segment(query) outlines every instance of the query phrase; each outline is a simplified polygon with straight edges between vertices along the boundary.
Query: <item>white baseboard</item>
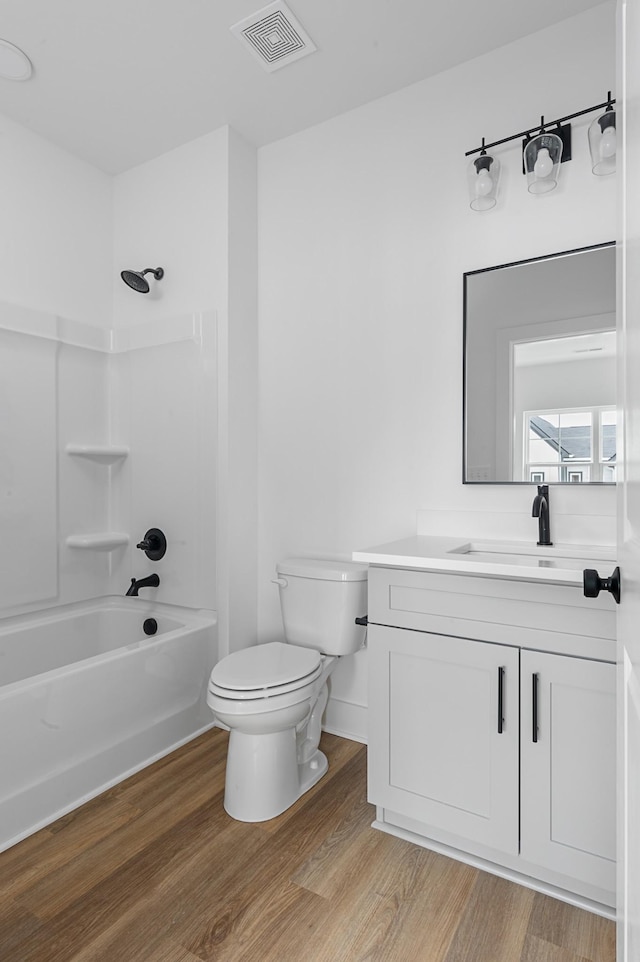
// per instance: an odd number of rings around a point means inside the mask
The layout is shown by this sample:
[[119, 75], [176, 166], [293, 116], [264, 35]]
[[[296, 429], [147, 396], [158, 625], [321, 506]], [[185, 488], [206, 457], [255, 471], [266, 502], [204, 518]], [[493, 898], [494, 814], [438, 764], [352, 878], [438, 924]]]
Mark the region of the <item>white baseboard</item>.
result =
[[323, 730], [336, 735], [365, 744], [367, 744], [367, 707], [333, 698], [329, 698], [323, 724]]

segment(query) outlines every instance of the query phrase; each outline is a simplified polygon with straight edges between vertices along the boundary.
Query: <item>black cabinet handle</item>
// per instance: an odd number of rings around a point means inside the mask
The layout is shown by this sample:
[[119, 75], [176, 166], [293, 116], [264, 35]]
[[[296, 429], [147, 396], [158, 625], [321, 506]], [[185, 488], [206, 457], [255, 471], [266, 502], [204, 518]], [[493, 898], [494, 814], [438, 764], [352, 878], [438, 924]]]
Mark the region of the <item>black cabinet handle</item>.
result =
[[503, 713], [503, 686], [505, 671], [505, 667], [498, 667], [498, 727], [497, 729], [499, 734], [503, 734], [503, 726], [504, 722]]
[[537, 673], [533, 673], [532, 678], [532, 740], [534, 743], [538, 743], [538, 683], [539, 677]]
[[583, 574], [583, 589], [585, 597], [593, 598], [598, 597], [600, 590], [608, 590], [613, 596], [618, 605], [620, 601], [621, 588], [620, 583], [620, 570], [617, 566], [609, 578], [601, 578], [597, 570], [593, 569], [584, 569]]

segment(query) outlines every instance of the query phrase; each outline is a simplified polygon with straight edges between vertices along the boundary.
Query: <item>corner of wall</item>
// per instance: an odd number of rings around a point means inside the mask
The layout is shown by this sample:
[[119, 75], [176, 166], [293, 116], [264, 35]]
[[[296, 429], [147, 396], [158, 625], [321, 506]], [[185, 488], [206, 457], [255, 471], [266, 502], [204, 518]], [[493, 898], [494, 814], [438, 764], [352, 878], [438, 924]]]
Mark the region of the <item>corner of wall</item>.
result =
[[229, 128], [228, 299], [227, 309], [219, 324], [219, 406], [218, 531], [219, 614], [221, 653], [254, 644], [257, 639], [258, 407], [257, 227], [257, 165], [255, 148]]

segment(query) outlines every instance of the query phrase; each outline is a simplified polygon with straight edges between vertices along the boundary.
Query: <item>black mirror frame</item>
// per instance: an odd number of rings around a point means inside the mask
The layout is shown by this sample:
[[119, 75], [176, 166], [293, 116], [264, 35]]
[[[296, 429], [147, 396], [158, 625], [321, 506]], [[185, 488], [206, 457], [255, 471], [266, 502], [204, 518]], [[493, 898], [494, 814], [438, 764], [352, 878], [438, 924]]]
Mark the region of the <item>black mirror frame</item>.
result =
[[[517, 267], [532, 263], [537, 263], [570, 255], [593, 251], [617, 246], [617, 241], [609, 241], [601, 243], [553, 253], [464, 272], [463, 277], [463, 345], [462, 368], [462, 483], [474, 485], [525, 485], [534, 486], [539, 482], [525, 481], [481, 480], [467, 480], [467, 474], [467, 320], [468, 298], [467, 287], [469, 278], [476, 275], [507, 268]], [[582, 482], [582, 486], [615, 487], [616, 482], [590, 481]], [[565, 486], [569, 482], [549, 482], [549, 484]]]

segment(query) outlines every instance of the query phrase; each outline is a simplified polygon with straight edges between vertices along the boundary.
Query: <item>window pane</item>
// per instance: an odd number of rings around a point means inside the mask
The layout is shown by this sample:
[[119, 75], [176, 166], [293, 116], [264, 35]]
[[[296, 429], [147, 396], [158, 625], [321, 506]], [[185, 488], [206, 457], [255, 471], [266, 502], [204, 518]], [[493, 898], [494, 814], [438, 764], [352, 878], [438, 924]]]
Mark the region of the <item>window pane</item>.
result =
[[616, 460], [616, 435], [617, 411], [603, 411], [600, 416], [601, 430], [601, 445], [600, 460], [604, 462], [614, 464]]
[[570, 427], [579, 427], [587, 425], [590, 427], [592, 422], [592, 413], [589, 411], [579, 411], [577, 412], [564, 412], [560, 413], [559, 418], [560, 426], [561, 430]]
[[560, 418], [559, 440], [560, 444], [560, 451], [563, 461], [580, 460], [591, 460], [592, 444], [592, 418], [590, 412], [581, 412], [575, 413], [561, 413]]
[[558, 461], [558, 454], [557, 447], [545, 441], [538, 438], [533, 438], [529, 444], [529, 458], [530, 462], [543, 463], [548, 462], [552, 463]]
[[529, 418], [529, 461], [554, 462], [559, 461], [558, 433], [559, 425], [559, 415], [534, 415]]

